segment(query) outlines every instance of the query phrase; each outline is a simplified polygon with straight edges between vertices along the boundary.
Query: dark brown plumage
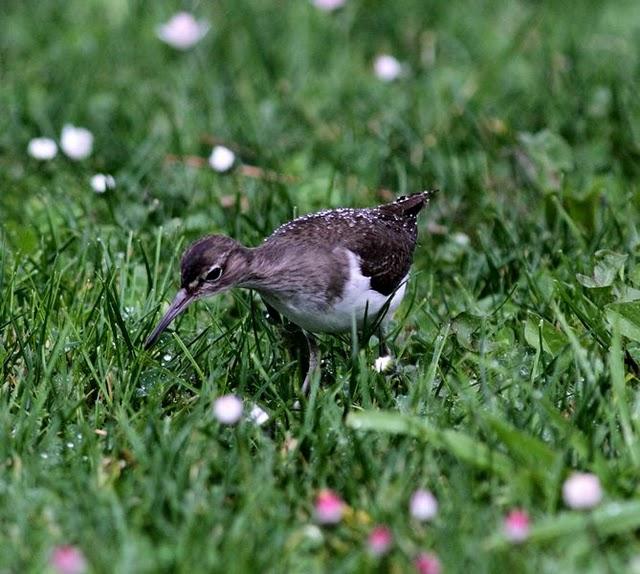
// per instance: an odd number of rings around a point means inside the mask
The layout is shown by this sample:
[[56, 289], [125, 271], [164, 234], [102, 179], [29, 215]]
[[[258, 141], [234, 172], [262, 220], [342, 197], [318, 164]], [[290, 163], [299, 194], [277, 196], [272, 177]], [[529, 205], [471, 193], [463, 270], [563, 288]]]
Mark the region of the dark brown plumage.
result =
[[346, 208], [323, 211], [298, 218], [279, 227], [265, 241], [265, 245], [276, 243], [283, 238], [307, 244], [320, 245], [325, 250], [330, 246], [342, 246], [354, 252], [361, 259], [361, 271], [364, 276], [371, 278], [371, 288], [384, 295], [390, 295], [398, 286], [409, 270], [417, 238], [417, 215], [436, 191], [427, 191], [406, 197], [402, 197], [391, 203], [371, 208], [354, 209]]

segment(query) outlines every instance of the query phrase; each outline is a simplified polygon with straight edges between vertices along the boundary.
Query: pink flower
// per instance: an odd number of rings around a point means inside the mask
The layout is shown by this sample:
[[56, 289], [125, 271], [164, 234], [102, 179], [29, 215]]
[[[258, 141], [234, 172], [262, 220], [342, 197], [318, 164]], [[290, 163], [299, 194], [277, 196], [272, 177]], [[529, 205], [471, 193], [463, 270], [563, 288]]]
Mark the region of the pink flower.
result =
[[599, 479], [595, 474], [589, 473], [581, 473], [577, 472], [572, 474], [564, 483], [562, 489], [562, 493], [565, 504], [569, 507], [575, 509], [589, 509], [594, 507], [600, 503], [602, 498], [602, 491]]
[[440, 574], [442, 570], [440, 562], [437, 556], [432, 553], [422, 552], [415, 558], [414, 564], [416, 569], [419, 574]]
[[436, 516], [438, 509], [438, 503], [435, 497], [430, 491], [422, 489], [418, 489], [413, 494], [410, 500], [410, 515], [421, 522], [432, 520]]
[[530, 522], [528, 514], [524, 510], [516, 509], [512, 509], [505, 518], [503, 524], [503, 528], [504, 534], [509, 541], [516, 543], [520, 543], [528, 538], [530, 526]]
[[380, 557], [386, 554], [392, 546], [393, 538], [392, 534], [389, 528], [383, 525], [378, 525], [370, 533], [368, 537], [368, 549], [371, 554], [376, 557]]
[[81, 550], [74, 546], [70, 545], [63, 545], [54, 548], [51, 554], [49, 562], [50, 567], [58, 574], [83, 574], [87, 569], [87, 562]]
[[318, 494], [316, 498], [314, 512], [316, 521], [320, 524], [328, 525], [332, 524], [336, 524], [341, 521], [344, 511], [345, 504], [338, 494], [331, 490], [327, 489], [323, 489]]
[[346, 2], [346, 0], [312, 0], [315, 7], [321, 10], [329, 12], [329, 11], [333, 11], [343, 6]]

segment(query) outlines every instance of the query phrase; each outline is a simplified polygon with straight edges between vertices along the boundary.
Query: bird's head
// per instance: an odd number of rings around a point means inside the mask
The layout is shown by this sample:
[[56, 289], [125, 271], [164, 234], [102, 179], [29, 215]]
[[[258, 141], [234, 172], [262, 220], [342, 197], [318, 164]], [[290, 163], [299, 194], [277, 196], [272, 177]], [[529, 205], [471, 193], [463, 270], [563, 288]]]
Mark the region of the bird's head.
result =
[[150, 348], [158, 339], [161, 334], [177, 316], [181, 313], [195, 300], [224, 291], [240, 283], [247, 274], [249, 261], [249, 250], [231, 238], [220, 235], [211, 235], [200, 239], [191, 245], [184, 253], [181, 260], [181, 287], [173, 301], [156, 327], [145, 342], [145, 348]]

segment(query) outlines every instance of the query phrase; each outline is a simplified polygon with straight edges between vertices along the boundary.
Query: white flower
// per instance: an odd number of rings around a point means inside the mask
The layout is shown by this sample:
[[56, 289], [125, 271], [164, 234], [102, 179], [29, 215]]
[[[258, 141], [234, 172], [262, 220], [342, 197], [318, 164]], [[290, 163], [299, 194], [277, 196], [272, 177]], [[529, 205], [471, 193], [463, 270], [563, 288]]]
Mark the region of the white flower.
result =
[[312, 0], [313, 5], [317, 8], [321, 10], [329, 12], [329, 11], [333, 11], [341, 7], [346, 4], [346, 0]]
[[28, 145], [28, 154], [32, 157], [38, 160], [52, 160], [57, 154], [57, 146], [54, 140], [49, 138], [41, 137], [37, 138], [31, 139]]
[[92, 153], [93, 141], [93, 136], [91, 132], [85, 128], [81, 127], [77, 127], [67, 123], [62, 129], [61, 140], [60, 144], [63, 151], [68, 157], [74, 160], [81, 160], [86, 158]]
[[599, 504], [602, 498], [602, 491], [599, 479], [595, 474], [589, 473], [573, 473], [564, 483], [562, 489], [562, 493], [565, 504], [569, 507], [575, 509], [587, 509], [592, 508]]
[[393, 358], [389, 356], [384, 356], [376, 359], [374, 363], [373, 368], [376, 372], [380, 373], [384, 373], [392, 367], [393, 363]]
[[264, 424], [269, 420], [269, 416], [267, 412], [262, 409], [261, 407], [256, 404], [255, 403], [252, 407], [248, 416], [249, 420], [260, 426]]
[[229, 149], [223, 146], [215, 146], [209, 158], [209, 164], [216, 172], [226, 172], [232, 167], [235, 161], [235, 154]]
[[438, 502], [434, 495], [429, 490], [418, 489], [413, 494], [410, 500], [410, 515], [421, 522], [432, 520], [436, 516], [438, 509]]
[[117, 186], [115, 180], [112, 175], [104, 174], [95, 174], [91, 179], [90, 183], [93, 190], [97, 193], [103, 193], [109, 189], [113, 189]]
[[233, 425], [239, 421], [243, 412], [243, 401], [234, 395], [230, 394], [218, 398], [214, 403], [213, 411], [216, 418], [221, 424]]
[[317, 525], [313, 524], [308, 524], [302, 528], [302, 532], [303, 536], [311, 542], [315, 544], [322, 544], [324, 537], [322, 531]]
[[156, 28], [156, 34], [161, 40], [174, 48], [181, 50], [187, 50], [200, 41], [207, 33], [209, 29], [209, 23], [202, 21], [197, 21], [192, 14], [185, 12], [178, 12], [171, 17], [168, 22], [161, 25]]
[[469, 245], [470, 241], [470, 239], [468, 235], [462, 232], [457, 232], [452, 235], [452, 237], [453, 241], [457, 244], [462, 247], [465, 247]]
[[402, 74], [403, 68], [401, 63], [394, 57], [390, 55], [384, 54], [379, 56], [375, 59], [374, 66], [374, 73], [379, 79], [385, 82], [391, 82], [398, 78]]

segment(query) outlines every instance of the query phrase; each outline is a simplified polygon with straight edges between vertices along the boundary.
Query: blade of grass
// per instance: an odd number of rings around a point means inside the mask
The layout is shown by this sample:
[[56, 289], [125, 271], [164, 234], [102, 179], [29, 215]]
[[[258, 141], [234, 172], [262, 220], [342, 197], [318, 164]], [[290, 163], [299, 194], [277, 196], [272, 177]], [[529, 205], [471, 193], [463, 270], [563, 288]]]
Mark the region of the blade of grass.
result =
[[459, 431], [449, 429], [443, 430], [434, 427], [425, 420], [419, 417], [386, 411], [366, 411], [362, 412], [351, 412], [347, 417], [346, 422], [347, 426], [355, 430], [377, 432], [411, 436], [440, 448], [472, 466], [486, 470], [495, 471], [503, 477], [509, 477], [513, 471], [513, 464], [504, 454], [491, 449], [483, 442]]

